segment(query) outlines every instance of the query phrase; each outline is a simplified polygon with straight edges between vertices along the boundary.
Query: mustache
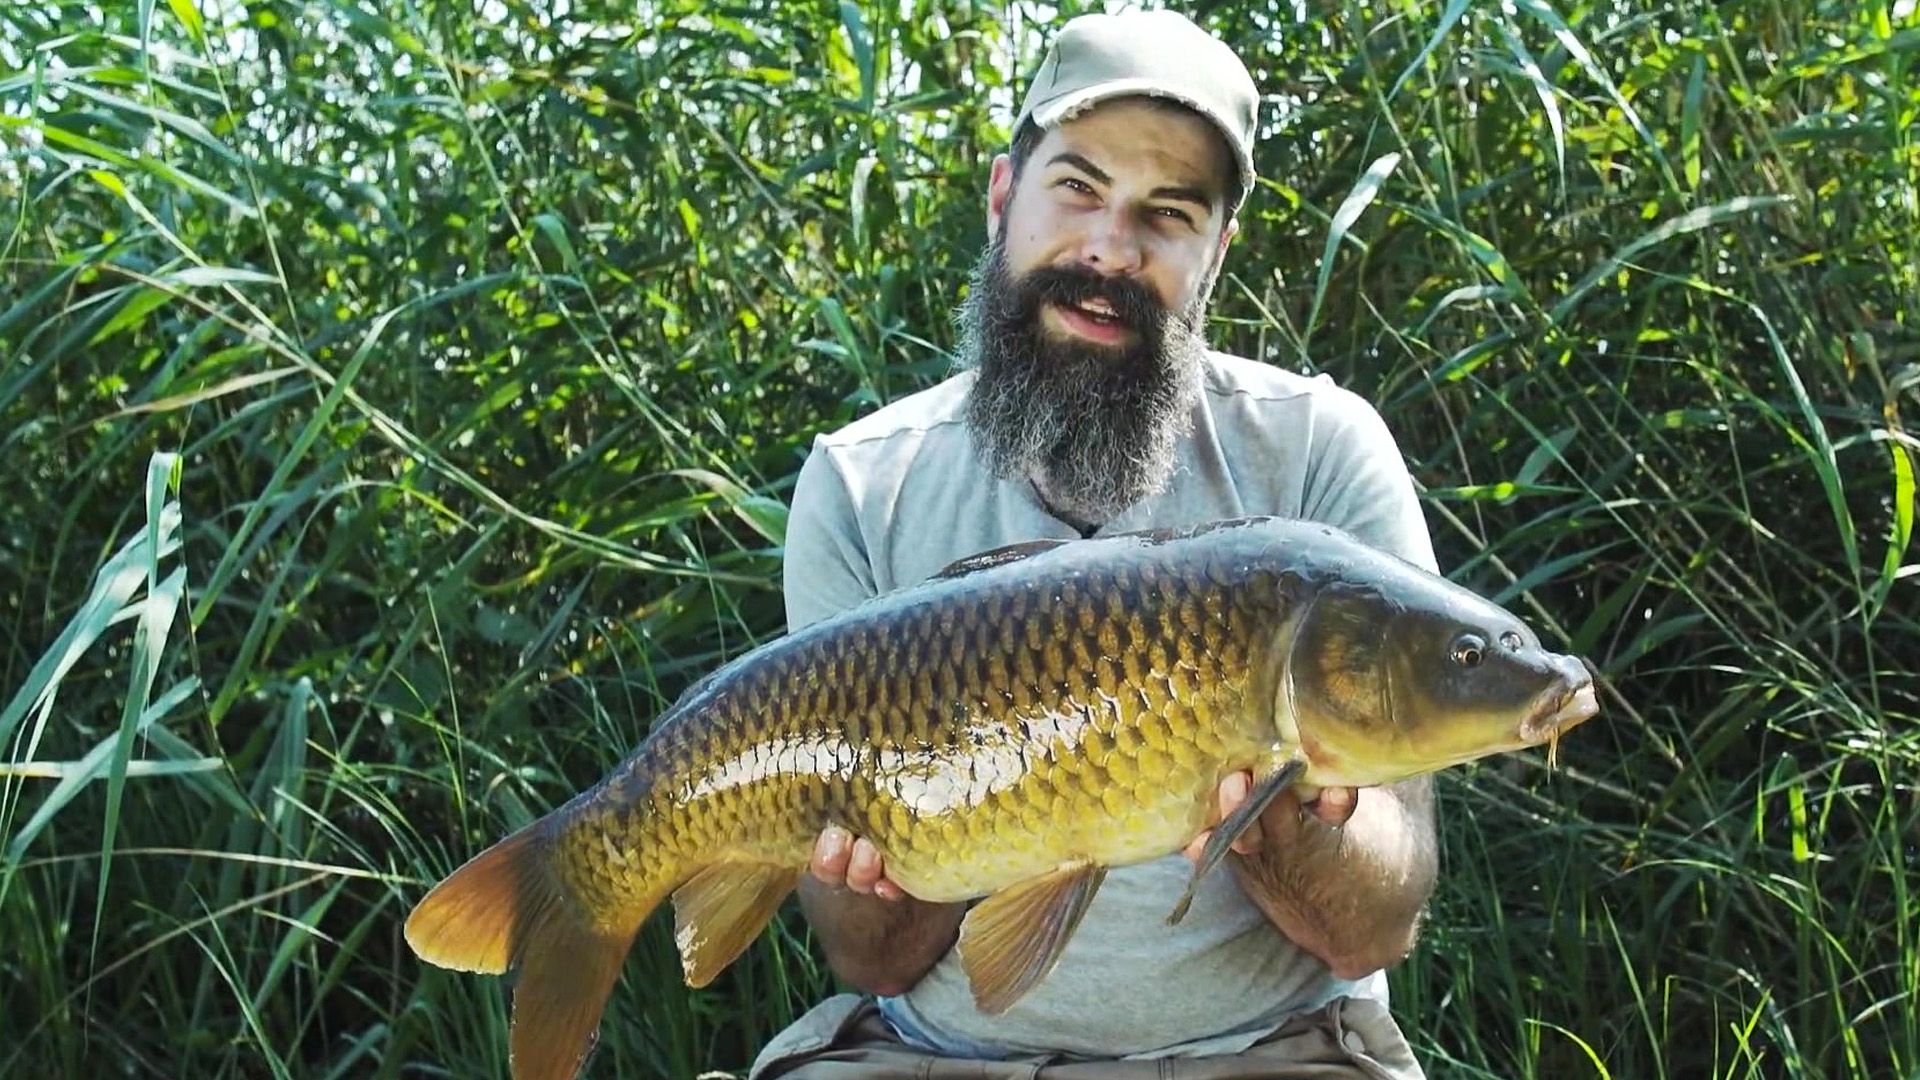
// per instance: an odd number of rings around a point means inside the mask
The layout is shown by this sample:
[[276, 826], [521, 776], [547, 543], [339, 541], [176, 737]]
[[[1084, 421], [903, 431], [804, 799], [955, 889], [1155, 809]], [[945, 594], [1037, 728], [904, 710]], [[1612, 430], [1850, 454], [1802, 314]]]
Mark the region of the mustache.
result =
[[1111, 308], [1117, 321], [1130, 328], [1139, 329], [1156, 326], [1165, 320], [1168, 311], [1147, 287], [1133, 278], [1101, 274], [1080, 266], [1055, 266], [1035, 269], [1024, 274], [1018, 284], [1019, 314], [1023, 319], [1035, 315], [1043, 304], [1050, 303], [1067, 306], [1081, 306], [1093, 300], [1104, 300]]

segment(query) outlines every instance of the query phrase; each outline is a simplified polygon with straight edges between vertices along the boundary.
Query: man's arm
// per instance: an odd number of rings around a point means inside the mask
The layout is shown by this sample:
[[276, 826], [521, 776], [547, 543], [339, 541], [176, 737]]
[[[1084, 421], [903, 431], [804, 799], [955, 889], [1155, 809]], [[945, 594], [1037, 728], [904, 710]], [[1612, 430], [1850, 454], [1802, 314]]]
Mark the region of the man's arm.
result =
[[[1413, 948], [1421, 915], [1438, 875], [1430, 776], [1381, 787], [1324, 789], [1304, 793], [1298, 786], [1285, 789], [1233, 845], [1228, 860], [1244, 892], [1289, 939], [1327, 964], [1338, 978], [1353, 980], [1400, 962]], [[1250, 794], [1252, 776], [1244, 772], [1229, 775], [1221, 784], [1215, 824], [1229, 816]], [[1210, 835], [1210, 829], [1196, 836], [1184, 853], [1197, 863]]]
[[[1327, 963], [1337, 977], [1353, 980], [1402, 961], [1415, 944], [1420, 919], [1438, 876], [1438, 849], [1431, 776], [1419, 776], [1391, 786], [1283, 792], [1266, 810], [1229, 859], [1246, 894], [1290, 940]], [[1306, 516], [1344, 528], [1360, 539], [1434, 572], [1438, 568], [1414, 487], [1397, 446], [1383, 420], [1357, 396], [1340, 392], [1330, 397], [1329, 435], [1313, 449], [1319, 465], [1304, 508]], [[1239, 773], [1221, 786], [1222, 818], [1245, 798], [1251, 778]]]
[[[846, 983], [869, 993], [892, 995], [904, 992], [924, 976], [955, 941], [966, 904], [931, 904], [907, 896], [885, 875], [880, 855], [871, 844], [832, 827], [818, 839], [808, 875], [802, 877], [797, 888], [801, 908], [833, 972]], [[788, 522], [783, 563], [783, 584], [790, 632], [862, 602], [876, 591], [846, 487], [824, 449], [815, 447], [797, 478]]]
[[1286, 791], [1262, 814], [1260, 843], [1254, 853], [1232, 855], [1234, 871], [1248, 897], [1294, 942], [1329, 965], [1336, 977], [1351, 980], [1400, 963], [1414, 946], [1421, 914], [1435, 884], [1438, 866], [1430, 778], [1423, 775], [1393, 786], [1329, 790], [1352, 793], [1352, 812], [1343, 825], [1329, 825], [1321, 812], [1303, 812], [1298, 794]]

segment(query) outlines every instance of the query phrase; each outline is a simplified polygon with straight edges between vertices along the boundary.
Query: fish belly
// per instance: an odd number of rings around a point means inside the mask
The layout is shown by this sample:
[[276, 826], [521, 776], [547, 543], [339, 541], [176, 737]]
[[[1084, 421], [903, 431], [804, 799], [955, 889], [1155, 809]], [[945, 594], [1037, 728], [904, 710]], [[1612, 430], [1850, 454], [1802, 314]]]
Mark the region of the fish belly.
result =
[[[1003, 775], [981, 765], [994, 757], [984, 753], [953, 770], [969, 783], [930, 784], [937, 769], [881, 777], [875, 798], [865, 806], [865, 833], [884, 855], [888, 874], [910, 894], [928, 900], [953, 901], [981, 896], [1073, 863], [1117, 867], [1157, 858], [1183, 847], [1206, 823], [1220, 778], [1233, 769], [1251, 766], [1261, 752], [1254, 739], [1202, 723], [1183, 726], [1151, 715], [1127, 718], [1076, 747], [1026, 745], [1024, 754], [1002, 754]], [[1151, 744], [1142, 728], [1156, 732]]]

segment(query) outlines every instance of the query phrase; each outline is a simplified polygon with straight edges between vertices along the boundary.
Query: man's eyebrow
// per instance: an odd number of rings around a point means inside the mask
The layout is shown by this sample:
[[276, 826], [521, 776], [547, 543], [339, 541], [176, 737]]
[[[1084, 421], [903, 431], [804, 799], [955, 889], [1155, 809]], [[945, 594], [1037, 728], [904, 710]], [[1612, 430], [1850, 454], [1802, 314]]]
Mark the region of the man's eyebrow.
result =
[[[1209, 211], [1214, 208], [1215, 200], [1213, 195], [1201, 187], [1189, 185], [1165, 185], [1152, 190], [1150, 197], [1189, 202]], [[1063, 151], [1050, 158], [1047, 165], [1068, 164], [1084, 172], [1101, 184], [1112, 184], [1111, 176], [1080, 154], [1070, 151]]]
[[1071, 165], [1086, 173], [1098, 182], [1104, 184], [1111, 184], [1111, 177], [1083, 156], [1071, 151], [1062, 151], [1049, 160], [1048, 165], [1063, 163]]
[[1194, 186], [1163, 186], [1154, 189], [1151, 193], [1151, 197], [1190, 202], [1196, 204], [1205, 210], [1211, 211], [1214, 207], [1215, 200], [1209, 192]]

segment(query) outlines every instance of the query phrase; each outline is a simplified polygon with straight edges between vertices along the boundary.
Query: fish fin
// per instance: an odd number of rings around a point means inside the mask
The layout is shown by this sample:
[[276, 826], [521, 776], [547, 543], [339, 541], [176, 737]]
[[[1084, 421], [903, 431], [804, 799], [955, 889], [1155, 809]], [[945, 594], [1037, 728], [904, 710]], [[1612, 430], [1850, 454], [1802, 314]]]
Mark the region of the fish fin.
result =
[[509, 1059], [514, 1080], [572, 1080], [577, 1077], [597, 1043], [599, 1022], [633, 941], [637, 925], [624, 931], [599, 929], [578, 918], [571, 903], [557, 897], [556, 910], [528, 930], [522, 949], [514, 987]]
[[485, 850], [437, 885], [410, 913], [404, 930], [409, 944], [422, 959], [444, 968], [494, 974], [513, 972], [510, 1054], [515, 1080], [572, 1080], [595, 1045], [600, 1018], [645, 912], [623, 927], [598, 926], [586, 920], [551, 872], [545, 818]]
[[977, 553], [950, 563], [932, 576], [929, 580], [936, 580], [956, 578], [1004, 564], [1019, 561], [1050, 550], [1070, 541], [1059, 539], [1042, 539], [1011, 544]]
[[531, 826], [506, 837], [469, 860], [429, 891], [410, 913], [403, 928], [410, 947], [422, 959], [441, 968], [497, 975], [507, 971], [513, 958], [515, 933], [523, 921], [523, 913], [539, 899], [524, 888], [529, 868], [541, 858], [540, 835]]
[[1214, 828], [1182, 895], [1166, 919], [1168, 925], [1178, 924], [1185, 917], [1201, 881], [1221, 860], [1234, 842], [1258, 817], [1281, 791], [1294, 781], [1307, 766], [1303, 759], [1296, 758], [1287, 762], [1267, 778], [1258, 782], [1243, 803], [1224, 821]]
[[963, 965], [977, 1006], [989, 1015], [1001, 1013], [1045, 977], [1057, 961], [1106, 875], [1106, 867], [1077, 863], [1016, 884], [993, 894], [969, 911], [962, 924], [958, 944]]
[[673, 894], [677, 941], [688, 986], [698, 988], [706, 986], [753, 942], [797, 883], [800, 870], [793, 867], [736, 863], [715, 863], [693, 876]]

